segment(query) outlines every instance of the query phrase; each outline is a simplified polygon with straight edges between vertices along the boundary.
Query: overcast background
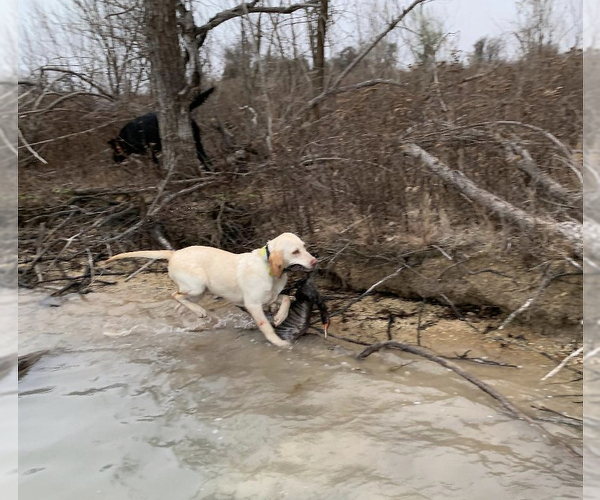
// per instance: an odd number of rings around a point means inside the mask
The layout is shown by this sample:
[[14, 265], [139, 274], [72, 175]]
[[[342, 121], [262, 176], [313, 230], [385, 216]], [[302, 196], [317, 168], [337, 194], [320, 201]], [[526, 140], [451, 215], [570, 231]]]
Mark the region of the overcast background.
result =
[[[424, 7], [442, 21], [445, 29], [451, 33], [446, 56], [464, 57], [472, 48], [475, 41], [483, 36], [501, 37], [505, 44], [505, 56], [511, 56], [516, 50], [515, 38], [512, 34], [518, 21], [518, 0], [433, 0]], [[402, 7], [407, 5], [409, 1], [373, 0], [349, 0], [344, 2], [332, 0], [334, 24], [328, 36], [328, 57], [346, 47], [369, 39]], [[600, 12], [598, 0], [555, 0], [553, 6], [558, 26], [554, 39], [563, 49], [567, 49], [579, 40], [581, 46], [582, 26], [597, 26]], [[38, 24], [41, 11], [58, 14], [64, 18], [69, 16], [68, 11], [69, 0], [20, 0], [18, 4], [20, 42], [26, 38], [26, 33], [42, 36]], [[225, 48], [235, 40], [239, 24], [231, 20], [210, 33], [207, 47], [214, 73], [218, 74], [221, 58]], [[202, 23], [218, 12], [236, 5], [240, 1], [228, 0], [194, 1], [198, 25]], [[402, 48], [402, 34], [398, 29], [386, 38], [399, 44], [398, 57], [401, 64], [411, 63], [409, 53]], [[0, 14], [4, 23], [16, 16], [15, 0], [1, 0], [0, 5]], [[26, 63], [20, 58], [19, 73], [24, 76], [30, 70], [31, 61]], [[586, 44], [594, 43], [595, 37], [587, 30]], [[264, 3], [274, 5], [286, 2], [273, 1]], [[36, 51], [43, 53], [43, 42]], [[65, 50], [69, 50], [69, 44], [65, 40]]]

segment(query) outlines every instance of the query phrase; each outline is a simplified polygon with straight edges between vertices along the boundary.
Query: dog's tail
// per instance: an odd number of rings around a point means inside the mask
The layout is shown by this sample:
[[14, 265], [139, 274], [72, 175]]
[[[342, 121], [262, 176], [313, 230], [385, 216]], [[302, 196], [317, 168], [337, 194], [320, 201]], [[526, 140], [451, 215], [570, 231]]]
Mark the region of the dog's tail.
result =
[[192, 102], [189, 106], [189, 111], [191, 112], [205, 102], [215, 89], [215, 87], [212, 87], [198, 95]]
[[106, 264], [116, 260], [132, 258], [164, 259], [170, 260], [175, 251], [169, 250], [157, 251], [139, 251], [129, 252], [118, 254], [110, 258], [103, 263]]

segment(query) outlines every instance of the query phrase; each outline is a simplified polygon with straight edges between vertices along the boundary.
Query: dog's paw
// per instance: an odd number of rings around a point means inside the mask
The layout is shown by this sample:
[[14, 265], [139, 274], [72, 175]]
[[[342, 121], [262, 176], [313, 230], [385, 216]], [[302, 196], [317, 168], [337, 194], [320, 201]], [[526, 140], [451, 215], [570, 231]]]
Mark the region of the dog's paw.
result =
[[281, 311], [274, 316], [273, 321], [274, 326], [276, 327], [283, 323], [284, 320], [286, 319], [288, 310], [287, 312], [286, 310], [284, 315]]
[[277, 339], [279, 340], [274, 340], [273, 343], [276, 346], [280, 348], [291, 348], [292, 346], [292, 344], [288, 341], [283, 340], [281, 339]]

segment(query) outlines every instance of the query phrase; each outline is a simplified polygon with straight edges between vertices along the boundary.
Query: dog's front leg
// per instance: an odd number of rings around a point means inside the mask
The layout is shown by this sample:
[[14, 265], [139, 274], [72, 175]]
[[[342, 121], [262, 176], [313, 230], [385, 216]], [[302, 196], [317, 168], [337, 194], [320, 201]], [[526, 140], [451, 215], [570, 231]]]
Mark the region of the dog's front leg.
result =
[[273, 319], [275, 326], [279, 326], [287, 317], [290, 309], [291, 301], [290, 297], [287, 295], [279, 295], [277, 300], [280, 304], [279, 308], [276, 314]]
[[245, 304], [246, 311], [248, 311], [267, 340], [278, 347], [289, 347], [291, 344], [277, 336], [272, 326], [269, 322], [264, 312], [261, 304]]

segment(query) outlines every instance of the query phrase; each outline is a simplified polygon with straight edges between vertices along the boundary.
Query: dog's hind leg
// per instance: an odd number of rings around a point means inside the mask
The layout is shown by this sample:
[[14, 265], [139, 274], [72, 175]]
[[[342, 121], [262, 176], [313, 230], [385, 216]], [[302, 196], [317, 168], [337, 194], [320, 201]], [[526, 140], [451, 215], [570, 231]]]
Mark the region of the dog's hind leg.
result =
[[207, 313], [205, 309], [195, 302], [191, 301], [187, 293], [174, 292], [172, 297], [181, 304], [193, 312], [201, 318], [207, 317]]

